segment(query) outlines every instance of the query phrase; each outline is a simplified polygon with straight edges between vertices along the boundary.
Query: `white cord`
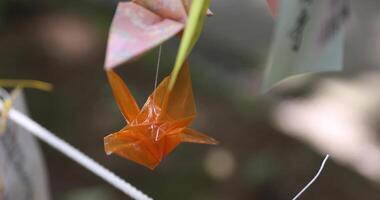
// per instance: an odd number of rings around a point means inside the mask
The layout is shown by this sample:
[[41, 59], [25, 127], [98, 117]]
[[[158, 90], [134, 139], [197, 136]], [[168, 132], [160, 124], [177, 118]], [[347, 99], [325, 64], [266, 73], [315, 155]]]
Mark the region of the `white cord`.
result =
[[[9, 112], [9, 118], [16, 123], [23, 127], [37, 137], [51, 146], [65, 155], [78, 163], [92, 172], [112, 185], [124, 193], [136, 200], [154, 200], [135, 188], [134, 186], [123, 180], [112, 172], [96, 162], [92, 159], [61, 139], [56, 136], [51, 132], [34, 121], [22, 113], [12, 108]], [[4, 102], [0, 101], [0, 110], [2, 110], [3, 103]]]
[[329, 155], [326, 155], [326, 156], [323, 161], [320, 168], [319, 169], [317, 173], [309, 183], [291, 200], [295, 200], [299, 198], [301, 194], [302, 195], [310, 185], [314, 183], [314, 181], [318, 178], [322, 171], [325, 165], [325, 164], [329, 157]]

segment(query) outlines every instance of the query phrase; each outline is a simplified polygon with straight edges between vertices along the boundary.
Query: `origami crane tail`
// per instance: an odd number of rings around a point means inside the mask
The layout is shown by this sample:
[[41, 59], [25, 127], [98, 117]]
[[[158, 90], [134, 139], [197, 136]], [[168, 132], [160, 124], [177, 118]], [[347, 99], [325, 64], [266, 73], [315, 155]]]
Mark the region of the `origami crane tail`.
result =
[[109, 135], [104, 138], [105, 152], [108, 154], [106, 155], [110, 155], [124, 148], [128, 148], [131, 146], [136, 145], [139, 141], [136, 139], [128, 136], [126, 131], [121, 131]]
[[174, 150], [176, 146], [180, 144], [182, 142], [194, 143], [203, 144], [207, 144], [214, 145], [218, 144], [218, 141], [206, 135], [191, 129], [187, 128], [183, 129], [185, 130], [179, 129], [178, 131], [174, 131], [171, 133], [165, 136], [160, 140], [159, 144], [163, 145], [162, 151], [164, 156], [167, 156], [170, 152]]
[[179, 135], [180, 138], [182, 142], [194, 143], [205, 144], [215, 145], [219, 144], [219, 142], [213, 138], [206, 135], [195, 130], [189, 128], [185, 128]]
[[154, 169], [158, 165], [162, 159], [162, 156], [155, 154], [155, 151], [149, 143], [141, 139], [141, 138], [134, 134], [134, 131], [125, 130], [118, 132], [109, 135], [104, 138], [105, 150], [108, 155], [115, 153], [120, 156], [133, 161], [146, 167], [150, 169]]
[[107, 70], [107, 76], [115, 98], [120, 110], [122, 113], [125, 119], [129, 122], [133, 120], [138, 114], [140, 110], [134, 98], [127, 87], [124, 82], [119, 75], [118, 75], [112, 70]]

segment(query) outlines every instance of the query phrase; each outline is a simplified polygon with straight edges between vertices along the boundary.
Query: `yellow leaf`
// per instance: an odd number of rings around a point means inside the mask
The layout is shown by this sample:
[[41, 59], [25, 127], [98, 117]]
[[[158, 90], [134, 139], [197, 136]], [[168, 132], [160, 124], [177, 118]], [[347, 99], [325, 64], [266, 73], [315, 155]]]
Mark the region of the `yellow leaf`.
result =
[[27, 88], [31, 88], [46, 91], [52, 91], [53, 89], [53, 88], [52, 84], [40, 81], [34, 80], [23, 80], [5, 79], [0, 79], [0, 87], [14, 87]]

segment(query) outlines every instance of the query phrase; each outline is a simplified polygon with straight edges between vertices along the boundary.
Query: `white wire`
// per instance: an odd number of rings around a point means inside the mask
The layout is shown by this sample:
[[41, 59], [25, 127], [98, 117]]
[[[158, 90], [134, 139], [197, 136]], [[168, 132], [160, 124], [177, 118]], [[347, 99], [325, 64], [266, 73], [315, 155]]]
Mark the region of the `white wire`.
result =
[[[37, 137], [51, 146], [65, 155], [78, 163], [121, 191], [136, 200], [154, 200], [152, 199], [129, 183], [125, 181], [101, 165], [66, 142], [56, 136], [51, 132], [34, 121], [22, 113], [12, 108], [9, 112], [9, 118], [16, 123], [23, 127]], [[0, 110], [2, 110], [3, 101], [0, 100]]]
[[302, 195], [308, 188], [308, 187], [312, 185], [319, 176], [321, 173], [329, 157], [329, 155], [326, 155], [326, 156], [323, 161], [320, 168], [319, 169], [317, 173], [309, 183], [291, 200], [295, 200], [299, 198], [301, 194]]
[[[101, 165], [96, 162], [92, 159], [61, 139], [56, 136], [51, 132], [34, 121], [22, 113], [12, 108], [9, 112], [9, 118], [16, 123], [23, 127], [37, 137], [51, 146], [65, 155], [78, 163], [89, 170], [121, 191], [136, 200], [154, 200], [139, 190], [129, 183], [125, 181]], [[313, 178], [292, 200], [296, 200], [314, 183], [321, 173], [330, 155], [326, 155], [317, 173]], [[2, 110], [3, 103], [4, 102], [0, 101], [0, 110]]]

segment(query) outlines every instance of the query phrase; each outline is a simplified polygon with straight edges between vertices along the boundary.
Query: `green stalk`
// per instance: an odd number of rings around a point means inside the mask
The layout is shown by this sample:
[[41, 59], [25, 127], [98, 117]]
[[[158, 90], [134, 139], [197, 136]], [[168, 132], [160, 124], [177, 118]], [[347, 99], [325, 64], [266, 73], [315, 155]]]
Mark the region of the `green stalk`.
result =
[[175, 64], [173, 69], [168, 87], [168, 90], [171, 91], [175, 84], [179, 73], [183, 64], [189, 55], [191, 51], [198, 39], [201, 33], [206, 15], [208, 9], [211, 2], [211, 0], [193, 0], [190, 10], [188, 19], [182, 39], [180, 45]]

